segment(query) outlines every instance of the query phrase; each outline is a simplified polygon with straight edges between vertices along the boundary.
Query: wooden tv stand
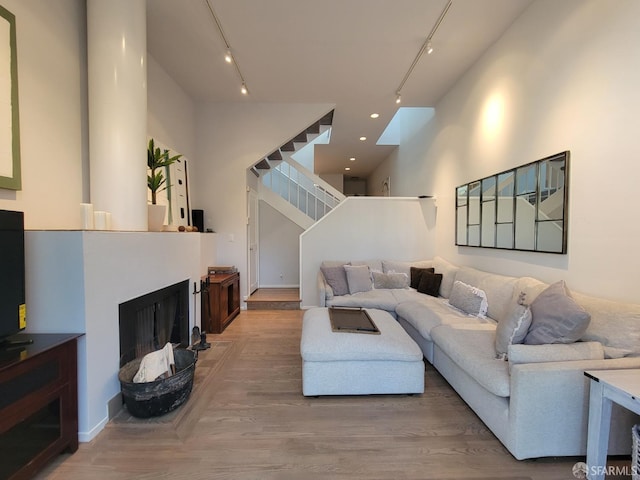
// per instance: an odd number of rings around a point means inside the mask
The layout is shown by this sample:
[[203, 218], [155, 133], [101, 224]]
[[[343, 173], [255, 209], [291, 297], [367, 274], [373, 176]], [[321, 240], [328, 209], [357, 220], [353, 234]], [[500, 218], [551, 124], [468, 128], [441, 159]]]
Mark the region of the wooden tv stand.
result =
[[0, 478], [17, 479], [30, 478], [54, 457], [65, 450], [75, 452], [78, 448], [77, 344], [78, 334], [19, 334], [11, 337], [11, 341], [33, 341], [29, 344], [10, 346], [0, 344]]
[[[227, 274], [214, 274], [208, 275], [209, 286], [208, 287], [208, 295], [202, 295], [202, 328], [204, 332], [211, 333], [222, 333], [223, 331], [240, 312], [240, 296], [239, 273], [235, 272]], [[206, 282], [207, 276], [201, 278], [201, 281]]]

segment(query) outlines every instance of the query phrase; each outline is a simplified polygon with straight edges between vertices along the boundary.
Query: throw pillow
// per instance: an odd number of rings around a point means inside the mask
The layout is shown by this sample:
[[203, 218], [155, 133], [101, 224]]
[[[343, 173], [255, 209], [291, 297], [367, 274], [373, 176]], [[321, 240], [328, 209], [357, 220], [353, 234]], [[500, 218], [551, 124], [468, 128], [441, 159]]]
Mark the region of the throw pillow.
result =
[[372, 284], [370, 270], [367, 265], [355, 266], [345, 265], [344, 267], [346, 274], [349, 293], [352, 294], [369, 291], [372, 289]]
[[435, 273], [434, 268], [420, 268], [412, 266], [410, 268], [410, 284], [411, 288], [417, 289], [420, 282], [420, 278], [423, 272]]
[[384, 273], [372, 271], [374, 286], [375, 289], [406, 289], [409, 285], [409, 280], [406, 274], [402, 273]]
[[571, 297], [564, 281], [560, 281], [551, 285], [537, 296], [531, 304], [532, 320], [529, 330], [524, 340], [524, 344], [533, 345], [559, 343], [572, 343], [580, 339], [584, 334], [590, 322], [590, 314], [575, 302]]
[[525, 299], [525, 293], [521, 292], [517, 303], [511, 306], [504, 317], [500, 319], [496, 329], [495, 347], [496, 353], [496, 357], [507, 361], [507, 353], [509, 345], [516, 344], [521, 344], [526, 336], [531, 323], [532, 315], [529, 306], [524, 303]]
[[349, 291], [346, 274], [344, 266], [321, 266], [321, 270], [326, 281], [332, 289], [335, 296], [348, 295]]
[[417, 289], [418, 292], [421, 293], [436, 297], [438, 297], [443, 275], [429, 272], [423, 272], [420, 277], [420, 280]]
[[455, 281], [453, 285], [449, 299], [449, 304], [453, 307], [460, 310], [465, 313], [485, 319], [488, 308], [488, 304], [486, 295], [484, 291], [460, 281]]

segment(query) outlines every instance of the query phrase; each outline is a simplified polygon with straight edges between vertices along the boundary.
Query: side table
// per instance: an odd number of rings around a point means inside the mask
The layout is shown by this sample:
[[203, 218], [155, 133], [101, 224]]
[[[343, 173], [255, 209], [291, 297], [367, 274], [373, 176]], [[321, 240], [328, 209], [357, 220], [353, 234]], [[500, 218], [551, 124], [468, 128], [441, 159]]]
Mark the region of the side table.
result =
[[614, 402], [635, 413], [640, 415], [640, 369], [621, 369], [617, 370], [596, 370], [583, 372], [590, 380], [590, 394], [587, 451], [587, 479], [596, 480], [604, 479], [607, 468], [607, 452], [610, 430], [612, 403]]

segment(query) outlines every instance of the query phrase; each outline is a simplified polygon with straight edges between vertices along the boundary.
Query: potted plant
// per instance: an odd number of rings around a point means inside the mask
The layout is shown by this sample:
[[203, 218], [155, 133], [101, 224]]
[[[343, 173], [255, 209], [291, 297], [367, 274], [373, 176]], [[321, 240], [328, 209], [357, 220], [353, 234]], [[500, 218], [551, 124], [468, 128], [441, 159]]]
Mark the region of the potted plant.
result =
[[166, 209], [166, 205], [157, 205], [157, 193], [171, 187], [166, 181], [164, 173], [165, 168], [169, 166], [179, 159], [182, 155], [169, 156], [169, 150], [162, 150], [156, 146], [152, 137], [148, 142], [147, 157], [147, 164], [149, 171], [147, 178], [148, 187], [151, 192], [151, 205], [149, 205], [149, 230], [156, 231], [162, 231]]

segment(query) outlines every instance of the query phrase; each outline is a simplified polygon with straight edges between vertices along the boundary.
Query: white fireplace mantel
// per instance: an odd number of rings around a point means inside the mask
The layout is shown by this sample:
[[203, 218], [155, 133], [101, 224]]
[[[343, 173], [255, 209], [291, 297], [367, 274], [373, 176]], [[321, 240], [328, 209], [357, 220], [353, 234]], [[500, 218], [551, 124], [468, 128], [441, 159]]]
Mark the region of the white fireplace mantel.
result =
[[200, 324], [200, 295], [191, 295], [194, 282], [199, 289], [200, 277], [206, 274], [207, 266], [216, 263], [216, 234], [167, 232], [64, 231], [29, 231], [25, 232], [27, 320], [27, 331], [33, 333], [82, 333], [78, 348], [79, 441], [89, 441], [99, 433], [108, 421], [108, 403], [121, 392], [118, 380], [119, 361], [118, 306], [125, 301], [184, 280], [190, 279], [189, 328]]

